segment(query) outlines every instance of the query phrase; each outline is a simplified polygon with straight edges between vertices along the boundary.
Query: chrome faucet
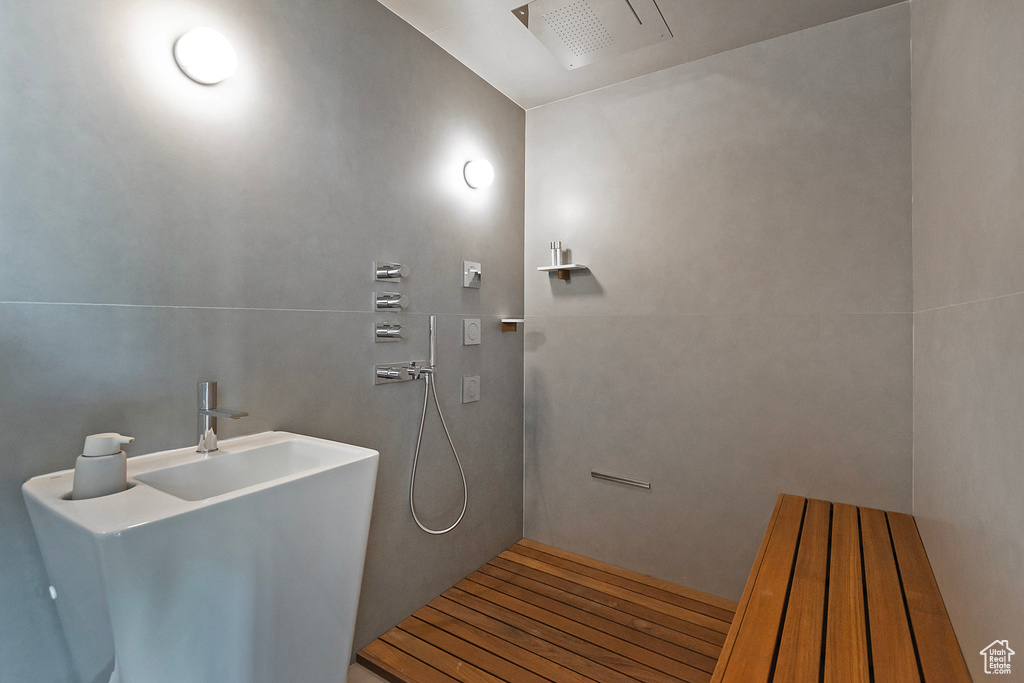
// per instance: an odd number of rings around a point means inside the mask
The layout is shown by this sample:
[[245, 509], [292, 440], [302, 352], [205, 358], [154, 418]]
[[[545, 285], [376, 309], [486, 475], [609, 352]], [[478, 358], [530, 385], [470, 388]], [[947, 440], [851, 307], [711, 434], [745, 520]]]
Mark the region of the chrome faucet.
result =
[[217, 418], [238, 419], [248, 416], [247, 412], [217, 407], [217, 383], [213, 381], [200, 381], [197, 386], [198, 408], [197, 431], [197, 452], [207, 454], [218, 450], [217, 439]]

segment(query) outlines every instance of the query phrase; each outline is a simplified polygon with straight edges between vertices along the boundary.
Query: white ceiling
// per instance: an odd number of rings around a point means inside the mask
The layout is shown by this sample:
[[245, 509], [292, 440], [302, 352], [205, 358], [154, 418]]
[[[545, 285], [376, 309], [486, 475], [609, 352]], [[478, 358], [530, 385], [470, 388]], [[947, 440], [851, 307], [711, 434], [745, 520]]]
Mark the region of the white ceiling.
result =
[[658, 0], [658, 4], [673, 36], [670, 40], [568, 71], [511, 12], [527, 0], [379, 0], [523, 108], [528, 109], [704, 57], [893, 4], [904, 0]]

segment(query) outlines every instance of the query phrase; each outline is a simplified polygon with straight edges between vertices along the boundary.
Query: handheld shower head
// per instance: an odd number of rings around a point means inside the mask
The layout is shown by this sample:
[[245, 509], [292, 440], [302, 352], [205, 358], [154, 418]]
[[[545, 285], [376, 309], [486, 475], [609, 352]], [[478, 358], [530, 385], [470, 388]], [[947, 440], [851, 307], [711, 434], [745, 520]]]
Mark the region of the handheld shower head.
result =
[[436, 354], [436, 315], [431, 315], [429, 319], [429, 366], [431, 369], [435, 368]]
[[[431, 315], [429, 319], [429, 367], [420, 369], [419, 374], [425, 381], [423, 406], [414, 455], [410, 482], [409, 503], [412, 516], [415, 522], [423, 531], [432, 535], [443, 535], [453, 530], [462, 520], [468, 507], [468, 485], [462, 465], [437, 398], [435, 379], [436, 345], [436, 315]], [[462, 481], [464, 498], [462, 510], [454, 523], [444, 529], [430, 529], [418, 518], [415, 502], [415, 488], [418, 464], [422, 443], [429, 396], [433, 396], [435, 406], [444, 432], [456, 461]]]

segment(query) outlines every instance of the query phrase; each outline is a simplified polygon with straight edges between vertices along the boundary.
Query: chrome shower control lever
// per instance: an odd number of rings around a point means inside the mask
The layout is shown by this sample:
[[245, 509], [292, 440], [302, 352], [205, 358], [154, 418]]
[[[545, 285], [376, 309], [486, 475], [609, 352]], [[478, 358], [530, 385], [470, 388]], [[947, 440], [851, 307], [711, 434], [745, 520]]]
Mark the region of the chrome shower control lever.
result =
[[399, 280], [409, 276], [410, 270], [408, 266], [394, 263], [384, 262], [379, 261], [374, 263], [375, 279], [379, 281], [394, 280]]
[[376, 370], [376, 377], [382, 379], [388, 380], [403, 381], [412, 379], [408, 368], [397, 366], [378, 366]]
[[385, 342], [398, 341], [403, 338], [402, 333], [403, 326], [399, 324], [389, 323], [375, 323], [375, 342]]
[[379, 364], [374, 366], [375, 377], [374, 375], [375, 385], [410, 381], [420, 379], [422, 374], [426, 372], [427, 368], [427, 361], [412, 361], [410, 362], [404, 362], [384, 364]]
[[375, 294], [375, 308], [379, 310], [400, 309], [405, 309], [408, 305], [408, 296], [400, 293], [392, 292], [379, 292]]
[[481, 287], [482, 273], [481, 263], [468, 261], [463, 261], [463, 287], [479, 289]]

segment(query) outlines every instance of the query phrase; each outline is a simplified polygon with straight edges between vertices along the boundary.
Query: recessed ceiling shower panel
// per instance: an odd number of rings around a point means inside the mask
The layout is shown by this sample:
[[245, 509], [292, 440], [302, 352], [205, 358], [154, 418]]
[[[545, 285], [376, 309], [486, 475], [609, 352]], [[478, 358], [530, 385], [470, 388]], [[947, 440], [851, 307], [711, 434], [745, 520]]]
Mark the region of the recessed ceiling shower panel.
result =
[[566, 69], [572, 70], [611, 56], [622, 54], [671, 38], [672, 34], [655, 0], [536, 0], [513, 10], [513, 14], [553, 53]]

